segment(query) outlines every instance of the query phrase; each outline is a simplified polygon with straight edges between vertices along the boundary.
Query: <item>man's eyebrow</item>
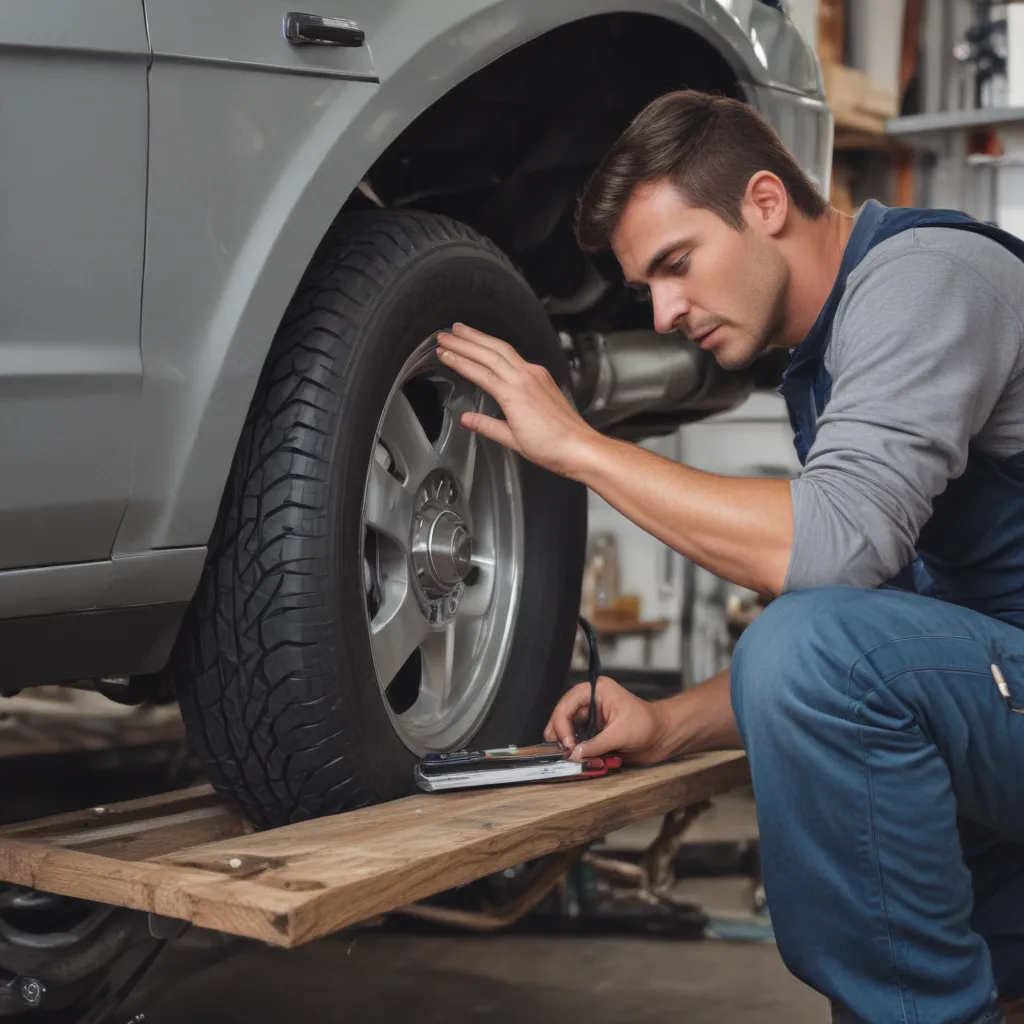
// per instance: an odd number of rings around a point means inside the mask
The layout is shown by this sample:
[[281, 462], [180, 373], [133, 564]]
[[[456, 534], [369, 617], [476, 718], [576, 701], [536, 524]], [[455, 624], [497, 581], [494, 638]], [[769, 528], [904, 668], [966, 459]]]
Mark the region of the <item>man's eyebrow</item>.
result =
[[[649, 261], [644, 272], [646, 278], [652, 277], [668, 257], [677, 250], [692, 244], [692, 239], [687, 236], [673, 241], [656, 252]], [[633, 287], [643, 287], [643, 282], [631, 281], [627, 280], [627, 284]]]

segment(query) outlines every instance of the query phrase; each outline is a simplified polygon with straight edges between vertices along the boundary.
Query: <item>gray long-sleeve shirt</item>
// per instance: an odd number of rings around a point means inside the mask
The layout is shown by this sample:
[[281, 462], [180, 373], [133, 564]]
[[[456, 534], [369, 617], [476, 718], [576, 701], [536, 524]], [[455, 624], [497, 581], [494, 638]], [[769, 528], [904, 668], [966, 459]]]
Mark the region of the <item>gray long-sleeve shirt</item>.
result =
[[887, 581], [912, 560], [919, 533], [932, 514], [932, 500], [965, 470], [969, 445], [1001, 458], [1024, 451], [1024, 264], [995, 241], [970, 232], [946, 228], [916, 228], [877, 245], [851, 273], [834, 321], [824, 361], [833, 381], [830, 400], [818, 421], [816, 438], [800, 475], [790, 483], [794, 513], [794, 543], [784, 591], [834, 583], [873, 587]]

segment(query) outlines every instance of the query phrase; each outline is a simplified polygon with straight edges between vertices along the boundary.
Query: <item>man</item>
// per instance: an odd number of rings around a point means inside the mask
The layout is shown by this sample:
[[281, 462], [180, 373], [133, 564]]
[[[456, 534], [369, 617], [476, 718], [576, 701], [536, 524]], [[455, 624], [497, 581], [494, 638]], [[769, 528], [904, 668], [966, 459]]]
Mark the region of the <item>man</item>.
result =
[[[1024, 984], [1024, 713], [1024, 572], [1024, 243], [953, 213], [890, 210], [870, 202], [854, 220], [827, 206], [763, 118], [744, 104], [693, 92], [659, 98], [640, 114], [600, 164], [581, 199], [577, 236], [587, 250], [611, 246], [629, 283], [649, 294], [659, 331], [682, 330], [728, 368], [744, 367], [772, 345], [794, 350], [783, 386], [804, 471], [795, 480], [722, 478], [671, 463], [639, 447], [604, 437], [585, 425], [543, 369], [526, 364], [508, 345], [459, 324], [439, 338], [442, 359], [500, 403], [503, 421], [467, 414], [464, 425], [549, 469], [582, 482], [650, 533], [725, 579], [776, 598], [742, 636], [730, 670], [677, 697], [646, 704], [606, 678], [597, 689], [602, 731], [572, 756], [618, 751], [639, 765], [702, 750], [744, 745], [752, 766], [766, 890], [781, 953], [792, 972], [832, 999], [839, 1020], [872, 1024], [996, 1022]], [[587, 687], [577, 687], [558, 704], [545, 735], [568, 745], [587, 704]]]

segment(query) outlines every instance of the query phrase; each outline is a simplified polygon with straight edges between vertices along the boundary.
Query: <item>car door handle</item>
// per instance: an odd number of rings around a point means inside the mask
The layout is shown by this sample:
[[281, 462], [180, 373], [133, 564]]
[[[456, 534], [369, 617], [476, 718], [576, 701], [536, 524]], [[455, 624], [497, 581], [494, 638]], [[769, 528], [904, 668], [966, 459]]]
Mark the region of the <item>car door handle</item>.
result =
[[284, 19], [284, 33], [287, 40], [294, 45], [316, 44], [349, 47], [362, 47], [365, 42], [365, 32], [354, 22], [346, 19], [325, 17], [297, 12], [288, 12]]

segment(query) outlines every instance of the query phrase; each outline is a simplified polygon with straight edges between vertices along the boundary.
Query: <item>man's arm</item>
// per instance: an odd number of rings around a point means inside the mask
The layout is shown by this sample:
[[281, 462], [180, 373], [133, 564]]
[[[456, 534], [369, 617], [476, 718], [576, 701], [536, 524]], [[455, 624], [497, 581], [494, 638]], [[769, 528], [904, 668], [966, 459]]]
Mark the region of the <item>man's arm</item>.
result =
[[661, 759], [670, 759], [677, 756], [704, 751], [743, 748], [730, 698], [730, 673], [727, 667], [704, 682], [681, 694], [662, 702], [661, 714], [665, 740]]
[[787, 481], [722, 477], [677, 465], [638, 446], [604, 437], [583, 421], [544, 368], [525, 362], [509, 344], [458, 323], [451, 332], [437, 336], [443, 361], [496, 399], [506, 417], [504, 421], [478, 414], [463, 414], [463, 425], [502, 444], [543, 467], [586, 484], [627, 517], [683, 555], [718, 576], [763, 594], [778, 595], [785, 579], [793, 540], [793, 509]]
[[576, 454], [569, 475], [588, 486], [630, 520], [690, 560], [722, 578], [765, 595], [777, 596], [784, 586], [793, 542], [793, 504], [788, 480], [728, 477], [705, 473], [670, 461], [641, 447], [595, 434]]

